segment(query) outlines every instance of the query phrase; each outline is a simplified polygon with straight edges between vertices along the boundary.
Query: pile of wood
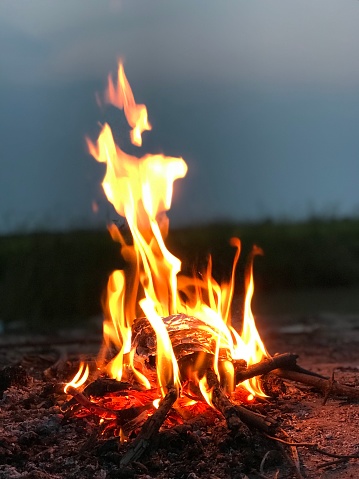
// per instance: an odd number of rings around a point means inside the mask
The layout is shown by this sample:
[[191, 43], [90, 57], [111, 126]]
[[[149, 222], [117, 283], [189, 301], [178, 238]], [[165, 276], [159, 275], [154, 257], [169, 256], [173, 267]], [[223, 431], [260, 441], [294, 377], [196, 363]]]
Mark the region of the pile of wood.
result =
[[[63, 406], [66, 412], [79, 405], [91, 414], [112, 422], [110, 427], [127, 436], [135, 436], [121, 460], [122, 467], [140, 459], [147, 450], [171, 411], [181, 416], [180, 421], [184, 419], [179, 407], [175, 407], [180, 393], [174, 385], [168, 384], [166, 396], [160, 401], [158, 408], [154, 408], [150, 392], [143, 393], [146, 399], [138, 405], [116, 409], [112, 409], [99, 404], [101, 392], [116, 392], [123, 396], [141, 396], [141, 387], [136, 384], [129, 384], [107, 379], [97, 379], [81, 393], [71, 386], [66, 392], [74, 398]], [[212, 392], [213, 407], [224, 417], [229, 430], [245, 436], [248, 432], [248, 428], [257, 430], [269, 437], [283, 441], [277, 436], [280, 426], [274, 418], [255, 412], [255, 406], [250, 408], [231, 399], [231, 395], [225, 392], [224, 386], [220, 384], [212, 367], [215, 344], [211, 342], [211, 337], [196, 327], [199, 320], [183, 315], [177, 315], [165, 319], [175, 354], [181, 371], [186, 371], [186, 365], [196, 363], [197, 355], [202, 354], [202, 367], [201, 376], [206, 375], [208, 387]], [[260, 376], [264, 386], [270, 394], [275, 377], [298, 382], [314, 387], [322, 392], [326, 401], [330, 395], [359, 399], [359, 390], [336, 382], [333, 378], [328, 378], [300, 367], [297, 363], [298, 356], [289, 352], [267, 358], [256, 364], [247, 366], [244, 361], [233, 361], [237, 387], [245, 380]], [[146, 319], [135, 321], [134, 334], [135, 347], [141, 349], [148, 357], [155, 356], [155, 345], [154, 333]], [[187, 327], [185, 334], [177, 326], [187, 320]], [[228, 353], [222, 352], [223, 360], [228, 361]], [[195, 399], [200, 399], [201, 394], [199, 392]], [[181, 376], [186, 379], [185, 373]]]

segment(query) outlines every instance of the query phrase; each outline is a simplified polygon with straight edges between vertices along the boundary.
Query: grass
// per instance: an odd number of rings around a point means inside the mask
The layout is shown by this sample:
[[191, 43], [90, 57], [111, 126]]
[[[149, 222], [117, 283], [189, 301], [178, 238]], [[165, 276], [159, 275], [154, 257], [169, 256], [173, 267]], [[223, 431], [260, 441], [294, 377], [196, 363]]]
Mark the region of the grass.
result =
[[201, 228], [191, 228], [175, 231], [169, 241], [173, 251], [181, 257], [189, 258], [191, 263], [211, 252], [214, 258], [216, 274], [222, 276], [225, 265], [231, 265], [233, 254], [232, 248], [228, 244], [228, 239], [234, 235], [241, 239], [243, 249], [240, 270], [244, 268], [245, 259], [255, 243], [264, 250], [264, 257], [256, 260], [255, 267], [257, 288], [265, 290], [322, 287], [335, 287], [359, 284], [359, 220], [316, 220], [311, 221], [299, 223], [277, 223], [268, 221], [260, 223], [237, 225], [229, 224], [211, 225]]
[[[284, 223], [267, 222], [248, 224], [220, 223], [199, 227], [190, 227], [173, 230], [168, 237], [167, 244], [170, 251], [183, 260], [183, 269], [190, 272], [203, 269], [209, 254], [213, 255], [213, 274], [218, 281], [229, 276], [234, 252], [228, 241], [233, 236], [241, 237], [243, 249], [237, 275], [237, 281], [240, 289], [243, 283], [243, 274], [247, 256], [254, 243], [263, 248], [265, 255], [255, 260], [255, 275], [256, 289], [259, 297], [278, 299], [279, 292], [287, 291], [287, 298], [295, 292], [320, 290], [355, 289], [359, 284], [359, 220], [315, 220], [300, 223]], [[101, 299], [110, 271], [123, 267], [124, 263], [120, 256], [118, 244], [114, 243], [106, 231], [76, 231], [67, 233], [41, 233], [0, 237], [0, 319], [6, 322], [23, 319], [32, 328], [44, 327], [48, 329], [54, 325], [71, 324], [74, 318], [85, 319], [101, 313]]]

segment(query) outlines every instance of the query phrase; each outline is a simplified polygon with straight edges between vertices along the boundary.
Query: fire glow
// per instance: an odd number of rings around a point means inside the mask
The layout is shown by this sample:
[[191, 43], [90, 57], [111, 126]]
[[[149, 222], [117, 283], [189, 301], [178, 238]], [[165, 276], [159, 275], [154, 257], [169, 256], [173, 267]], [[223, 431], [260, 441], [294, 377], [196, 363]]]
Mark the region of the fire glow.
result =
[[[258, 378], [252, 378], [236, 385], [233, 361], [243, 360], [250, 366], [269, 356], [257, 331], [251, 308], [251, 301], [254, 289], [252, 264], [254, 256], [261, 251], [255, 247], [251, 256], [251, 265], [246, 283], [246, 290], [241, 334], [231, 326], [231, 306], [234, 293], [235, 270], [240, 254], [241, 244], [238, 238], [231, 239], [235, 254], [230, 281], [218, 284], [212, 276], [211, 258], [205, 271], [191, 278], [181, 272], [181, 261], [168, 251], [165, 244], [169, 223], [166, 213], [171, 206], [174, 181], [187, 175], [187, 165], [183, 159], [156, 154], [137, 158], [126, 153], [116, 144], [109, 124], [104, 123], [96, 142], [87, 141], [90, 154], [98, 161], [106, 164], [106, 173], [102, 184], [105, 194], [119, 215], [125, 217], [133, 239], [128, 240], [113, 224], [109, 228], [112, 238], [120, 244], [121, 254], [129, 266], [124, 270], [116, 270], [109, 277], [104, 310], [103, 345], [98, 358], [98, 369], [117, 381], [137, 382], [143, 390], [154, 391], [154, 406], [172, 388], [176, 389], [181, 407], [190, 406], [202, 399], [212, 406], [211, 390], [207, 383], [206, 370], [211, 367], [226, 392], [230, 395], [237, 387], [246, 389], [249, 400], [255, 396], [264, 396]], [[142, 146], [142, 133], [151, 130], [146, 106], [136, 103], [122, 64], [120, 62], [116, 82], [110, 75], [103, 101], [123, 110], [131, 130], [130, 137], [133, 145]], [[83, 388], [88, 378], [89, 368], [82, 365], [79, 372], [66, 388]], [[155, 358], [155, 373], [149, 366], [148, 356]]]

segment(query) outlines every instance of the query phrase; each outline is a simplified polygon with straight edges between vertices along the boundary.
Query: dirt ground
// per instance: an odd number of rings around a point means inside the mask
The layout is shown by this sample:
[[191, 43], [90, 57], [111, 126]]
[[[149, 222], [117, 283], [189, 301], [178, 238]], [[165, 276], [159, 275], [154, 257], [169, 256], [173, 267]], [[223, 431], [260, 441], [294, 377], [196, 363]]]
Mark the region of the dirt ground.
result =
[[[334, 377], [337, 381], [359, 388], [359, 315], [346, 315], [323, 313], [323, 314], [258, 318], [257, 322], [271, 353], [289, 351], [299, 353], [299, 362], [301, 366], [329, 377], [334, 373]], [[291, 437], [300, 442], [313, 442], [332, 452], [340, 454], [352, 454], [359, 450], [359, 405], [357, 401], [348, 401], [344, 398], [329, 398], [323, 406], [323, 396], [305, 386], [291, 383], [284, 399], [280, 399], [278, 407], [283, 411], [282, 404], [288, 407], [284, 429]], [[304, 477], [313, 478], [332, 479], [337, 478], [346, 479], [359, 477], [359, 460], [353, 460], [343, 465], [317, 469], [318, 465], [334, 460], [317, 454], [306, 448], [298, 448]]]
[[[320, 454], [311, 448], [281, 446], [256, 431], [250, 431], [246, 437], [230, 433], [223, 418], [211, 410], [206, 410], [194, 420], [169, 428], [164, 427], [145, 455], [131, 466], [121, 467], [119, 462], [128, 445], [120, 445], [119, 439], [101, 437], [99, 421], [94, 417], [78, 418], [63, 412], [60, 407], [67, 399], [62, 390], [62, 385], [81, 356], [96, 356], [101, 338], [100, 327], [90, 331], [68, 331], [48, 337], [3, 334], [0, 338], [0, 366], [21, 365], [23, 369], [17, 369], [17, 376], [9, 381], [0, 374], [0, 479], [41, 479], [80, 478], [109, 479], [114, 478], [157, 479], [251, 479], [262, 478], [353, 479], [359, 477], [359, 458], [332, 464], [335, 458]], [[334, 373], [335, 380], [359, 388], [359, 315], [328, 314], [280, 315], [257, 318], [258, 328], [270, 353], [296, 352], [300, 357], [298, 362], [301, 366], [329, 377]], [[258, 401], [254, 408], [278, 420], [288, 441], [316, 443], [320, 448], [335, 454], [350, 455], [359, 453], [359, 401], [329, 396], [324, 406], [322, 394], [305, 385], [285, 381], [280, 385], [276, 396], [264, 401]], [[301, 475], [292, 467], [290, 461], [296, 460], [298, 453]], [[60, 357], [62, 366], [57, 370], [49, 369]]]

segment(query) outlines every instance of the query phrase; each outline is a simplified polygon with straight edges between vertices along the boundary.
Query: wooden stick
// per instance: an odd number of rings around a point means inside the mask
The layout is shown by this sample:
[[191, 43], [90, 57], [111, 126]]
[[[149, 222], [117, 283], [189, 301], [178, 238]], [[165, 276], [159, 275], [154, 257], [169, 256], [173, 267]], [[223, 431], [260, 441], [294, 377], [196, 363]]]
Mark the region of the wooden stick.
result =
[[287, 460], [294, 470], [296, 478], [299, 479], [304, 479], [300, 471], [299, 466], [296, 462], [285, 449], [283, 445], [279, 443], [279, 447], [283, 455]]
[[289, 446], [302, 447], [312, 448], [316, 452], [320, 454], [325, 455], [331, 457], [343, 459], [347, 460], [352, 459], [359, 459], [359, 453], [348, 455], [339, 454], [335, 453], [332, 453], [321, 448], [315, 443], [305, 442], [298, 442], [288, 441], [275, 436], [271, 436], [267, 434], [265, 436], [275, 441]]
[[292, 368], [296, 365], [296, 361], [298, 357], [298, 355], [290, 353], [287, 353], [279, 355], [273, 357], [264, 359], [258, 363], [248, 366], [247, 368], [236, 371], [236, 384], [237, 384], [253, 377], [265, 374], [275, 369], [282, 368], [286, 369], [288, 368]]
[[291, 353], [286, 353], [282, 354], [279, 354], [272, 357], [266, 358], [258, 363], [251, 365], [244, 369], [243, 368], [236, 370], [236, 385], [244, 381], [253, 377], [263, 375], [268, 373], [276, 369], [280, 369], [300, 372], [311, 376], [318, 377], [325, 379], [325, 377], [313, 372], [304, 369], [297, 365], [296, 361], [298, 357], [298, 355]]
[[345, 457], [343, 456], [342, 458], [331, 461], [320, 463], [322, 464], [317, 465], [317, 469], [320, 469], [330, 467], [334, 465], [337, 465], [348, 461], [353, 458], [351, 457]]
[[242, 427], [244, 423], [250, 427], [254, 427], [260, 430], [268, 433], [268, 431], [272, 430], [275, 425], [274, 421], [266, 417], [251, 411], [241, 406], [233, 404], [225, 394], [219, 383], [216, 375], [212, 369], [207, 369], [207, 381], [209, 388], [212, 388], [212, 401], [215, 408], [225, 417], [229, 430], [237, 430]]
[[278, 369], [273, 371], [273, 373], [282, 378], [287, 379], [305, 384], [314, 387], [319, 390], [326, 396], [328, 390], [330, 390], [332, 396], [345, 396], [352, 399], [359, 399], [359, 388], [356, 388], [338, 383], [338, 382], [330, 380], [311, 376], [300, 372], [294, 371], [290, 371], [282, 369]]
[[149, 446], [152, 438], [158, 432], [168, 413], [177, 399], [178, 395], [178, 391], [175, 387], [171, 387], [168, 391], [166, 395], [161, 401], [158, 408], [153, 415], [149, 417], [143, 425], [141, 431], [137, 437], [132, 443], [129, 450], [125, 453], [120, 462], [120, 466], [126, 466], [130, 463], [137, 460], [142, 456]]
[[[298, 450], [296, 445], [289, 445], [289, 447], [291, 451], [291, 455], [288, 454], [288, 458], [290, 463], [292, 463], [294, 468], [295, 468], [295, 473], [297, 477], [297, 479], [304, 479], [301, 473], [300, 466], [300, 462]], [[280, 429], [281, 433], [290, 439], [289, 435], [282, 429]], [[283, 451], [284, 455], [287, 455], [283, 445]]]

